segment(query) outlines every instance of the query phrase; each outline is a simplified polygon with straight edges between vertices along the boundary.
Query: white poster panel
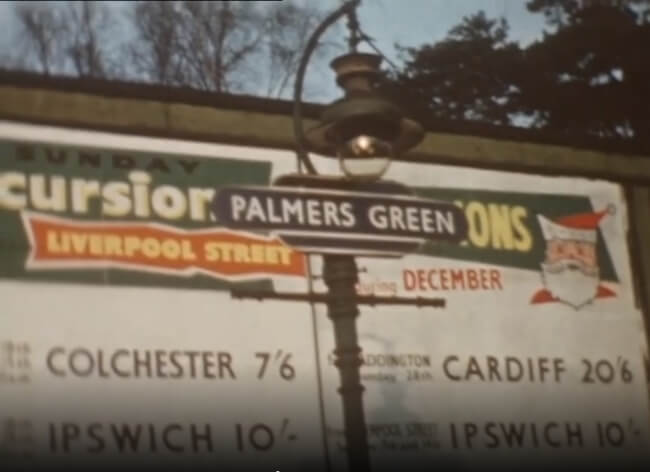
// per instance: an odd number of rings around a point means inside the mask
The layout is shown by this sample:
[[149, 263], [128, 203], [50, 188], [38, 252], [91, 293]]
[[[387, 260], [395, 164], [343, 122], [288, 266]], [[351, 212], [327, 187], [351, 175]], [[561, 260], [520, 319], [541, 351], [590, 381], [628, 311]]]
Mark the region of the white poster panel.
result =
[[[10, 463], [28, 468], [136, 464], [182, 468], [184, 464], [250, 470], [347, 470], [332, 328], [324, 306], [274, 300], [232, 300], [229, 289], [307, 292], [311, 275], [322, 274], [320, 256], [306, 258], [272, 235], [229, 230], [219, 225], [208, 208], [217, 188], [228, 185], [268, 185], [275, 177], [295, 170], [295, 157], [288, 152], [238, 146], [223, 146], [0, 122], [0, 448]], [[627, 241], [627, 211], [619, 186], [586, 180], [393, 163], [386, 178], [408, 184], [419, 197], [454, 202], [464, 211], [470, 231], [461, 245], [427, 244], [401, 259], [358, 259], [361, 295], [444, 298], [445, 308], [363, 307], [357, 320], [364, 365], [361, 374], [373, 470], [428, 470], [435, 465], [476, 469], [520, 459], [525, 464], [622, 463], [649, 448], [647, 385], [642, 356], [646, 353], [641, 315], [635, 307]], [[319, 169], [335, 171], [336, 162], [317, 159]], [[314, 290], [324, 291], [322, 280], [314, 278]]]
[[293, 334], [310, 332], [311, 320], [302, 306], [278, 302], [271, 314], [256, 302], [232, 302], [227, 293], [151, 288], [78, 287], [69, 285], [2, 283], [0, 289], [3, 306], [3, 350], [11, 352], [14, 374], [26, 376], [21, 382], [3, 385], [2, 406], [4, 433], [13, 427], [17, 436], [6, 453], [30, 453], [37, 464], [52, 466], [73, 464], [140, 465], [165, 465], [180, 467], [189, 462], [194, 466], [234, 465], [252, 470], [274, 464], [276, 468], [319, 467], [325, 462], [313, 463], [313, 451], [321, 449], [321, 444], [312, 337]]
[[[426, 246], [418, 253], [399, 259], [356, 259], [360, 269], [358, 292], [365, 295], [444, 298], [445, 308], [392, 307], [361, 307], [357, 324], [363, 355], [362, 379], [373, 470], [429, 470], [432, 465], [473, 470], [501, 466], [611, 465], [615, 467], [647, 459], [649, 442], [647, 381], [643, 362], [646, 351], [642, 315], [635, 307], [627, 243], [627, 213], [620, 187], [605, 182], [533, 176], [410, 164], [393, 164], [389, 178], [408, 183], [418, 194], [455, 202], [465, 210], [469, 225], [468, 239], [458, 248]], [[336, 470], [345, 470], [345, 446], [340, 398], [334, 390], [339, 381], [333, 362], [333, 336], [325, 308], [319, 307], [318, 325], [324, 381], [328, 446]]]
[[4, 464], [26, 469], [121, 467], [128, 466], [179, 469], [190, 466], [231, 470], [325, 470], [325, 460], [312, 315], [308, 305], [278, 301], [266, 303], [233, 300], [229, 292], [230, 287], [307, 291], [306, 258], [267, 235], [225, 230], [210, 215], [209, 204], [216, 188], [231, 183], [268, 185], [277, 175], [293, 171], [296, 159], [284, 152], [28, 126], [4, 122], [0, 127], [0, 301], [0, 445]]

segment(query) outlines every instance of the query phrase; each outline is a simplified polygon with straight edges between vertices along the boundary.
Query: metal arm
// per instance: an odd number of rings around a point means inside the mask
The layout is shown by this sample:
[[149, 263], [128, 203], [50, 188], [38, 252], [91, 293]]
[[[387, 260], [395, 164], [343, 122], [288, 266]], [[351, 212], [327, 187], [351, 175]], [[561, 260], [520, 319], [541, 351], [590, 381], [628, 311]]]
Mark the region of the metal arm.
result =
[[316, 29], [308, 41], [300, 61], [296, 75], [294, 86], [294, 94], [293, 121], [294, 133], [296, 144], [296, 153], [299, 160], [309, 174], [318, 174], [309, 157], [305, 140], [302, 119], [302, 93], [306, 68], [313, 52], [317, 46], [320, 38], [326, 30], [343, 16], [355, 11], [361, 0], [349, 0], [323, 20], [323, 21]]

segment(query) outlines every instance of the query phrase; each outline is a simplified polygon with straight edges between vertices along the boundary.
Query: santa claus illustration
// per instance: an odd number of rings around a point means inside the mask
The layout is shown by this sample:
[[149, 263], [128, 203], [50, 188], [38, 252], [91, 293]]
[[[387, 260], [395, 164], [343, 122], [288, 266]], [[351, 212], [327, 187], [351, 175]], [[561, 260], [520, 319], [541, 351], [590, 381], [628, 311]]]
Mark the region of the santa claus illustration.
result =
[[614, 207], [610, 206], [603, 211], [568, 215], [552, 221], [542, 215], [537, 216], [547, 245], [545, 261], [541, 263], [542, 277], [545, 288], [536, 292], [531, 300], [532, 304], [552, 302], [561, 302], [569, 305], [577, 310], [597, 298], [617, 296], [615, 292], [601, 284], [596, 248], [598, 226], [603, 217], [614, 212]]

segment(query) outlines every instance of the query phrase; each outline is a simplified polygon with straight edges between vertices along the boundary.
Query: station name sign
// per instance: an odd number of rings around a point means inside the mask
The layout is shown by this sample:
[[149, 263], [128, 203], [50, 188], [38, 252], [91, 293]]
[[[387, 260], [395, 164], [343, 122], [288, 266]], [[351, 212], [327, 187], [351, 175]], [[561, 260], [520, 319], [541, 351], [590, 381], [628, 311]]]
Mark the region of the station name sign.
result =
[[413, 251], [425, 241], [440, 241], [458, 243], [465, 239], [467, 231], [467, 222], [461, 209], [451, 203], [418, 198], [408, 194], [389, 194], [371, 191], [355, 192], [326, 189], [312, 189], [275, 186], [271, 187], [228, 187], [218, 190], [213, 203], [212, 209], [220, 224], [233, 229], [266, 231], [276, 234], [288, 245], [304, 252], [397, 256]]

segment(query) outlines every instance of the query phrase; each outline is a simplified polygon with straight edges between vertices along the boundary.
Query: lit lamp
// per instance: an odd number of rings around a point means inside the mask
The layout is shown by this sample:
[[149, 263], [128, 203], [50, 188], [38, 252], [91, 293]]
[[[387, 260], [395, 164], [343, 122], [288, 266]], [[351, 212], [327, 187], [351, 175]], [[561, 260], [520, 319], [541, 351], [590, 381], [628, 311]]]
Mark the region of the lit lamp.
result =
[[[306, 172], [278, 178], [277, 184], [305, 187], [332, 185], [354, 190], [356, 183], [378, 180], [386, 172], [391, 160], [415, 146], [424, 138], [423, 128], [415, 121], [405, 118], [399, 107], [378, 95], [377, 86], [380, 76], [381, 55], [356, 52], [356, 45], [362, 36], [355, 13], [361, 0], [348, 0], [319, 24], [308, 41], [298, 66], [294, 88], [293, 121], [298, 161]], [[370, 472], [371, 468], [364, 409], [360, 370], [362, 363], [356, 325], [359, 298], [356, 292], [358, 271], [354, 256], [347, 254], [323, 254], [323, 280], [328, 288], [327, 311], [334, 328], [336, 366], [340, 375], [346, 450], [349, 471]], [[302, 123], [302, 107], [301, 96], [306, 68], [321, 35], [343, 15], [348, 15], [348, 25], [350, 29], [350, 52], [333, 60], [331, 66], [337, 74], [337, 84], [345, 90], [345, 96], [326, 107], [321, 117], [321, 124], [304, 133]], [[320, 176], [309, 157], [307, 149], [322, 155], [338, 158], [345, 178]]]
[[330, 65], [337, 75], [337, 84], [345, 90], [345, 96], [327, 106], [321, 117], [321, 124], [307, 131], [305, 137], [312, 151], [327, 156], [338, 157], [342, 172], [350, 179], [357, 180], [377, 180], [384, 174], [392, 160], [421, 141], [424, 135], [422, 127], [416, 122], [404, 117], [400, 108], [377, 94], [377, 85], [380, 75], [381, 56], [373, 54], [353, 52], [334, 59]]

